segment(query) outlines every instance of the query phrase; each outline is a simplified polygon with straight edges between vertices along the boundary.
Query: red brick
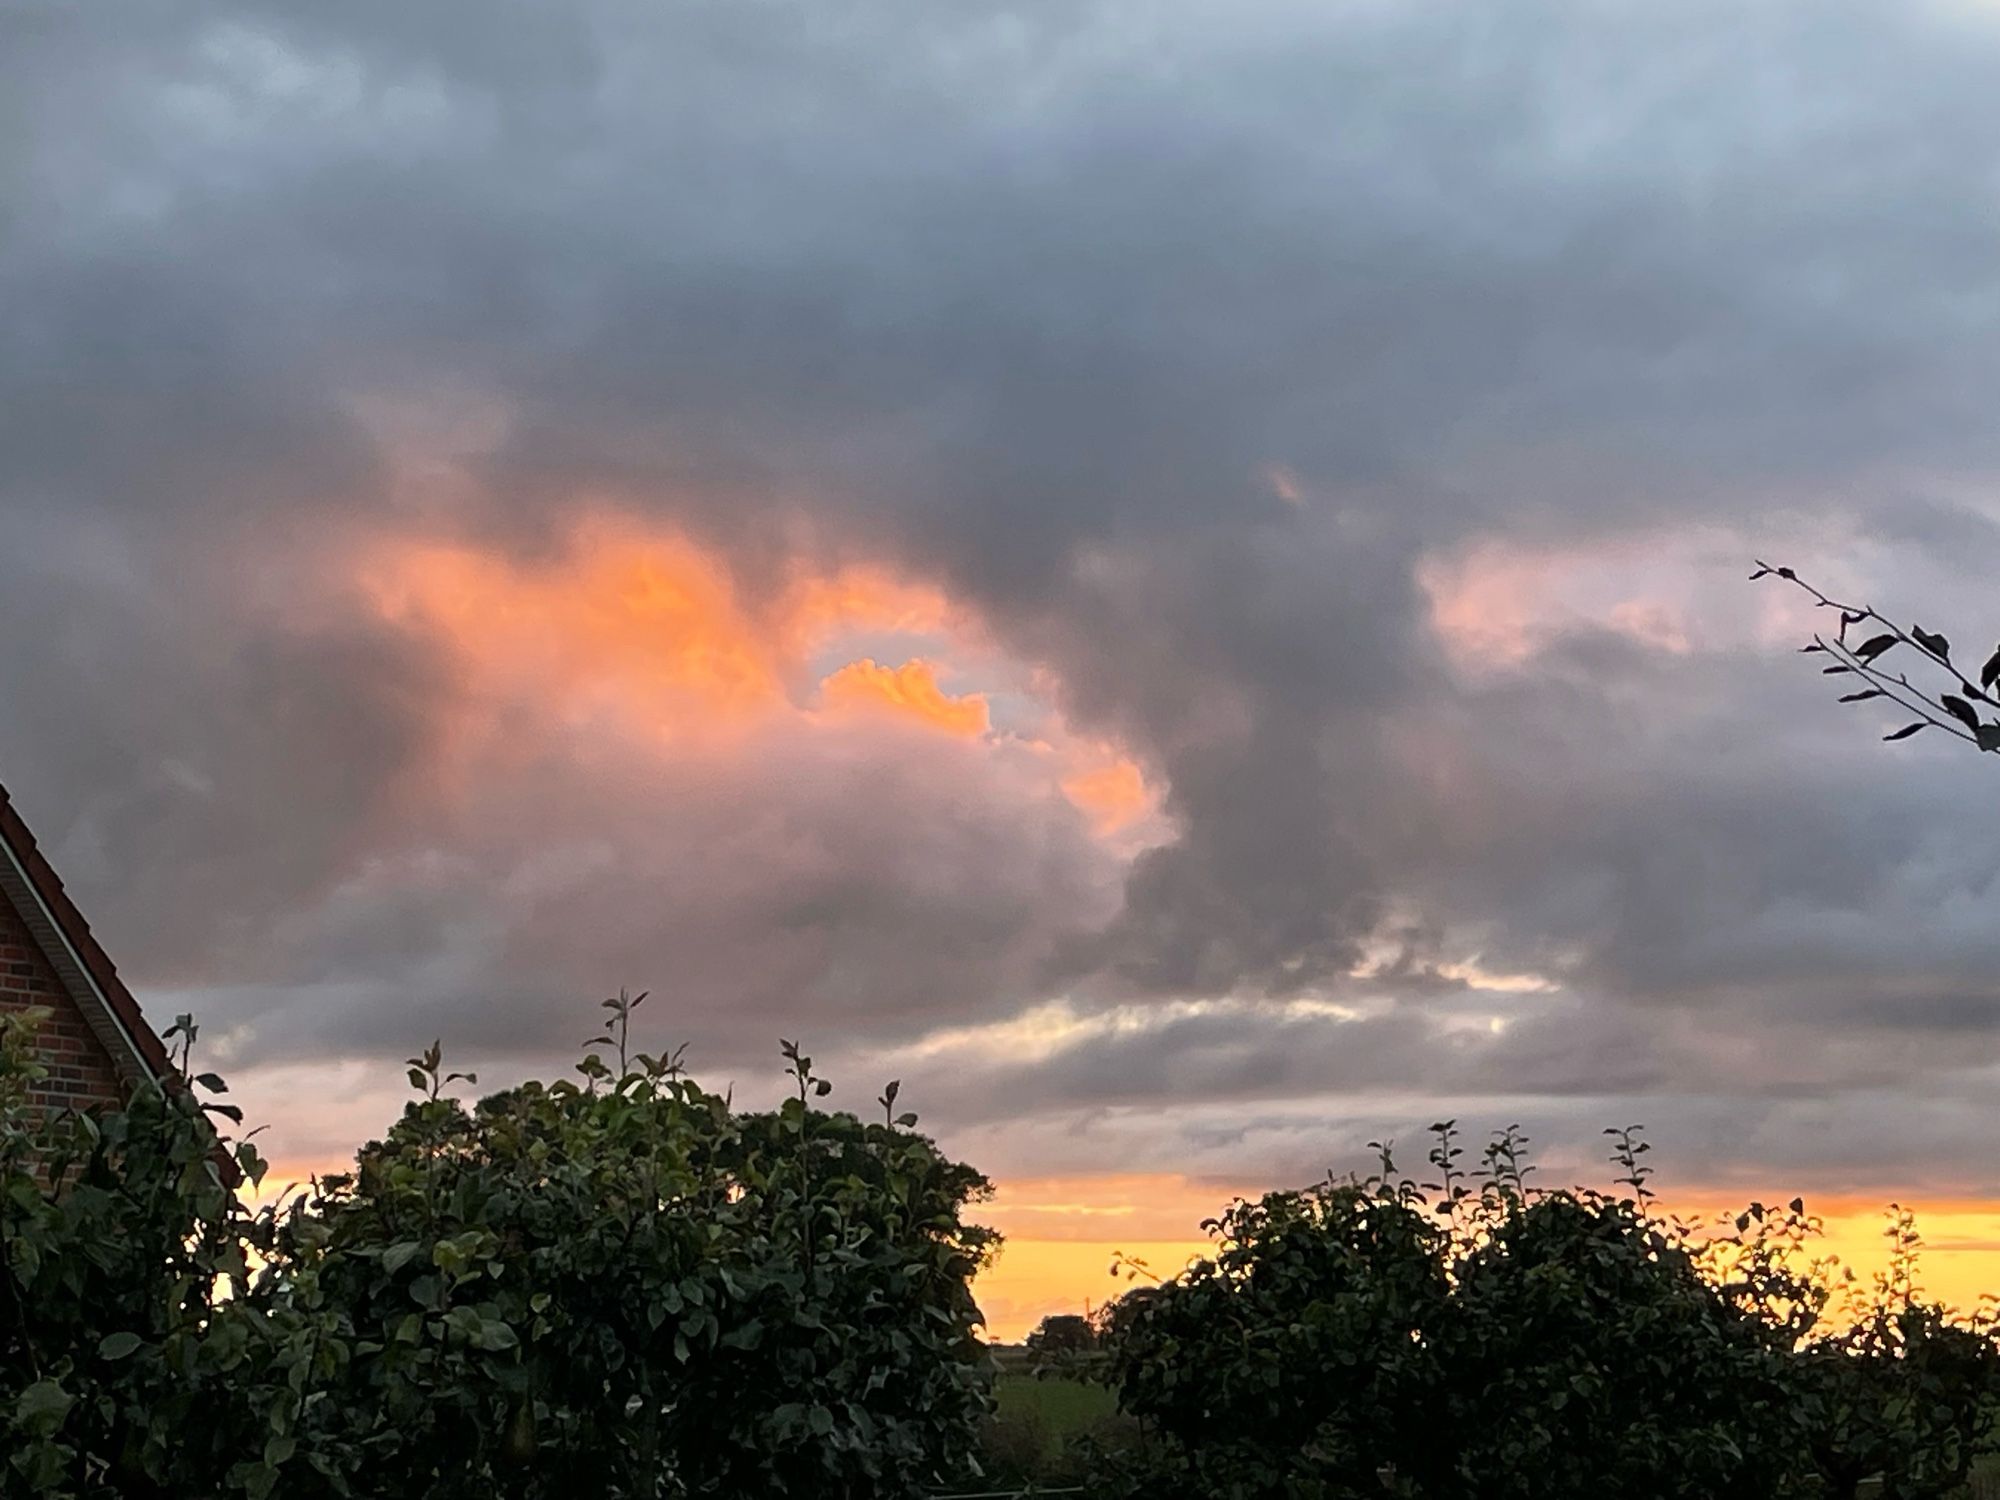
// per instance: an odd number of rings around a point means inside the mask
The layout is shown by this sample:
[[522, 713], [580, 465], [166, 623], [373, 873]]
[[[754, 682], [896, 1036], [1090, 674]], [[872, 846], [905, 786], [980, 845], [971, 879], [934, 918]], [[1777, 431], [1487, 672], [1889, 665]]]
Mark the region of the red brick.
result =
[[10, 903], [0, 897], [0, 1011], [18, 1011], [34, 1006], [49, 1006], [56, 1012], [40, 1030], [38, 1042], [50, 1060], [51, 1076], [36, 1090], [45, 1103], [71, 1107], [117, 1102], [125, 1093], [115, 1066], [69, 998], [50, 963]]

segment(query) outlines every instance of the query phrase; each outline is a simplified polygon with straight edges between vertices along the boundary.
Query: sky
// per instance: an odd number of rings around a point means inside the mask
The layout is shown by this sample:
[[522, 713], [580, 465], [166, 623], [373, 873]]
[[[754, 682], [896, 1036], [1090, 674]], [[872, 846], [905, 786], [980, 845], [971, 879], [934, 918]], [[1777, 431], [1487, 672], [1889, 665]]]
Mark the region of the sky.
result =
[[943, 1146], [991, 1174], [1009, 1247], [981, 1290], [997, 1333], [1107, 1295], [1114, 1249], [1172, 1264], [1225, 1197], [1366, 1164], [1373, 1138], [1420, 1166], [1427, 1123], [1524, 1127], [1552, 1178], [1599, 1176], [1603, 1127], [1645, 1124], [1668, 1190], [1690, 1204], [1806, 1193], [1857, 1246], [1891, 1197], [1928, 1215], [1934, 1283], [2000, 1286], [2000, 869], [1994, 764], [1836, 703], [1794, 648], [1816, 623], [1802, 595], [1745, 578], [1756, 556], [1984, 647], [2000, 542], [2000, 7], [1926, 1], [849, 0], [439, 0], [14, 2], [0, 34], [0, 775], [155, 1020], [190, 1010], [282, 1172], [334, 1166], [401, 1108], [402, 1059], [434, 1038], [489, 1084], [567, 1069], [607, 993], [650, 990], [640, 1030], [751, 1102], [779, 1092], [778, 1037], [799, 1037], [857, 1110], [892, 1076]]

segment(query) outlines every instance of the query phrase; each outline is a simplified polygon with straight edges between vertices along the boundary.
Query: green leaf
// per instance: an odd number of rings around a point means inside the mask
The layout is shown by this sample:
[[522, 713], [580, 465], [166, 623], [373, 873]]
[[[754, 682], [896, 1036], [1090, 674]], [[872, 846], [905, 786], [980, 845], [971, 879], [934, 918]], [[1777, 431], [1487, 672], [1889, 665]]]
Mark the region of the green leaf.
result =
[[1926, 721], [1918, 721], [1882, 737], [1886, 741], [1893, 741], [1907, 738], [1932, 725]]
[[390, 1246], [382, 1252], [381, 1263], [384, 1271], [392, 1275], [398, 1272], [423, 1251], [423, 1245], [417, 1241], [400, 1241]]
[[53, 1379], [43, 1379], [28, 1385], [17, 1399], [15, 1405], [15, 1419], [21, 1428], [33, 1436], [44, 1437], [52, 1435], [62, 1426], [76, 1398]]
[[128, 1357], [142, 1346], [144, 1342], [138, 1335], [129, 1331], [118, 1331], [107, 1336], [99, 1342], [98, 1353], [101, 1358], [114, 1361]]
[[480, 1320], [473, 1338], [476, 1347], [491, 1352], [510, 1350], [518, 1346], [519, 1340], [513, 1328], [504, 1321], [490, 1318]]
[[1899, 637], [1890, 633], [1884, 633], [1873, 637], [1853, 649], [1853, 655], [1865, 662], [1871, 662], [1899, 644]]

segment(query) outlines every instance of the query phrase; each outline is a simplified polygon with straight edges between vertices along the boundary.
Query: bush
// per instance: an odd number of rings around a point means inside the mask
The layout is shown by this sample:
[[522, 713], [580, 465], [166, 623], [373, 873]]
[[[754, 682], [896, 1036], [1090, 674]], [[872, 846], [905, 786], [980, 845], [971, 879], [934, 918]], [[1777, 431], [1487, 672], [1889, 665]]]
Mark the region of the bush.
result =
[[1816, 1226], [1796, 1200], [1786, 1211], [1756, 1205], [1713, 1234], [1658, 1214], [1639, 1159], [1645, 1144], [1619, 1131], [1627, 1195], [1530, 1189], [1515, 1133], [1497, 1138], [1476, 1192], [1458, 1178], [1449, 1122], [1431, 1159], [1444, 1179], [1427, 1190], [1397, 1176], [1387, 1158], [1379, 1175], [1234, 1204], [1209, 1225], [1217, 1251], [1175, 1278], [1128, 1293], [1101, 1322], [1110, 1380], [1154, 1441], [1098, 1467], [1106, 1492], [1134, 1497], [1317, 1500], [1391, 1493], [1450, 1499], [1855, 1495], [1863, 1477], [1877, 1475], [1885, 1498], [1950, 1494], [1992, 1437], [1996, 1345], [1986, 1321], [1962, 1322], [1914, 1297], [1912, 1236], [1876, 1303], [1840, 1332], [1820, 1328], [1830, 1289], [1802, 1253]]
[[[250, 1282], [249, 1257], [269, 1251], [271, 1219], [245, 1211], [230, 1186], [238, 1175], [257, 1180], [263, 1166], [246, 1145], [225, 1156], [206, 1112], [191, 1087], [141, 1088], [124, 1111], [48, 1116], [28, 1102], [28, 1087], [43, 1075], [30, 1043], [45, 1010], [0, 1016], [0, 1461], [0, 1492], [10, 1496], [266, 1494], [302, 1401], [294, 1377], [307, 1353], [294, 1318], [261, 1313], [242, 1300]], [[167, 1035], [192, 1039], [185, 1020]]]
[[1652, 1219], [1639, 1203], [1582, 1192], [1556, 1192], [1506, 1204], [1482, 1239], [1455, 1263], [1453, 1314], [1442, 1326], [1440, 1363], [1446, 1375], [1441, 1404], [1456, 1440], [1456, 1490], [1502, 1500], [1636, 1494], [1662, 1497], [1792, 1493], [1804, 1475], [1802, 1411], [1794, 1397], [1788, 1336], [1724, 1295], [1701, 1274], [1697, 1252], [1671, 1226]]
[[1995, 1393], [2000, 1384], [2000, 1358], [1992, 1334], [1990, 1310], [1972, 1325], [1955, 1321], [1945, 1308], [1921, 1299], [1915, 1281], [1917, 1241], [1912, 1215], [1892, 1206], [1890, 1268], [1877, 1282], [1873, 1300], [1845, 1327], [1810, 1341], [1803, 1350], [1802, 1365], [1814, 1462], [1829, 1496], [1852, 1500], [1870, 1476], [1881, 1476], [1875, 1493], [1887, 1500], [1912, 1500], [1956, 1494], [1968, 1482], [1976, 1456], [1989, 1447], [1995, 1430]]
[[281, 1212], [245, 1213], [225, 1184], [214, 1131], [188, 1088], [139, 1089], [126, 1111], [40, 1120], [23, 1103], [28, 1054], [16, 1027], [0, 1075], [16, 1079], [0, 1129], [6, 1269], [0, 1304], [28, 1309], [0, 1341], [0, 1408], [14, 1496], [152, 1495], [421, 1496], [909, 1496], [970, 1469], [989, 1370], [968, 1285], [995, 1239], [960, 1217], [989, 1187], [893, 1115], [893, 1084], [879, 1125], [811, 1107], [827, 1088], [788, 1044], [798, 1094], [776, 1113], [740, 1114], [681, 1075], [677, 1058], [625, 1057], [631, 1002], [613, 1002], [619, 1067], [586, 1058], [583, 1083], [527, 1084], [465, 1110], [448, 1097], [436, 1047], [410, 1065], [421, 1096], [385, 1138]]
[[1388, 1466], [1413, 1477], [1428, 1470], [1437, 1440], [1436, 1396], [1443, 1384], [1436, 1335], [1450, 1305], [1441, 1229], [1408, 1188], [1377, 1179], [1236, 1202], [1205, 1226], [1217, 1239], [1217, 1252], [1179, 1277], [1128, 1300], [1108, 1322], [1111, 1370], [1123, 1407], [1161, 1434], [1166, 1444], [1138, 1474], [1123, 1473], [1117, 1481], [1135, 1493], [1202, 1493], [1224, 1499], [1381, 1493], [1374, 1475]]

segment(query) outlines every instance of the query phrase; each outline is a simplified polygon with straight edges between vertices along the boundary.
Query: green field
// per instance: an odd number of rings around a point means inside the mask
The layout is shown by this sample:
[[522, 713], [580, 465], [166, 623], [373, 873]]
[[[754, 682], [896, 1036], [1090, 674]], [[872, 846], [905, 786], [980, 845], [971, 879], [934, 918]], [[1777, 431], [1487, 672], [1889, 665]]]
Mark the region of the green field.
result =
[[[1009, 1350], [999, 1355], [1000, 1373], [994, 1389], [999, 1418], [1019, 1431], [1032, 1434], [1041, 1440], [1044, 1458], [1055, 1458], [1066, 1440], [1095, 1428], [1116, 1414], [1116, 1398], [1105, 1388], [1080, 1381], [1064, 1379], [1038, 1379], [1025, 1370], [1025, 1361]], [[1963, 1493], [1965, 1500], [2000, 1500], [2000, 1457], [1980, 1460], [1972, 1482]], [[1861, 1493], [1865, 1500], [1877, 1493], [1873, 1484], [1864, 1484]]]
[[1027, 1374], [1003, 1374], [996, 1383], [995, 1394], [1001, 1416], [1037, 1419], [1053, 1445], [1094, 1426], [1116, 1412], [1116, 1402], [1112, 1393], [1104, 1388], [1075, 1380], [1039, 1379]]

